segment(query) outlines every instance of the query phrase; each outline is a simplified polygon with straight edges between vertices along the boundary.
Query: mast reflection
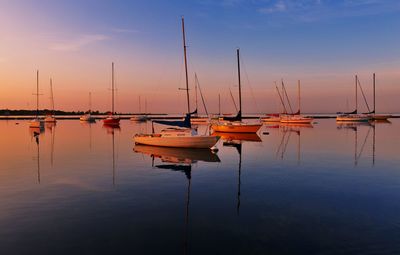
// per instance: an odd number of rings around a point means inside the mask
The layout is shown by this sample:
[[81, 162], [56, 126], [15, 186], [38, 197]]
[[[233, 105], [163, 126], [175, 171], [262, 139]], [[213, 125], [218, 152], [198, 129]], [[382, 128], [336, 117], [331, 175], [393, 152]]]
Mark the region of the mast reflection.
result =
[[221, 137], [221, 139], [223, 142], [223, 146], [228, 147], [235, 147], [239, 155], [238, 172], [237, 196], [237, 203], [236, 210], [238, 216], [240, 213], [240, 208], [241, 202], [240, 198], [241, 194], [241, 183], [242, 161], [242, 144], [245, 142], [262, 142], [261, 138], [259, 137], [257, 133], [227, 133], [215, 132], [211, 135], [216, 135]]
[[[185, 208], [185, 223], [183, 249], [184, 254], [187, 254], [189, 246], [188, 233], [190, 201], [191, 184], [192, 176], [192, 165], [200, 161], [205, 162], [220, 162], [218, 155], [214, 153], [209, 149], [193, 149], [177, 148], [161, 147], [142, 145], [136, 145], [133, 149], [135, 153], [139, 153], [150, 156], [152, 160], [152, 167], [160, 169], [167, 169], [167, 170], [183, 172], [185, 174], [187, 181], [186, 199]], [[156, 165], [154, 164], [155, 159], [159, 159], [162, 163]]]
[[35, 128], [30, 127], [29, 130], [32, 139], [33, 137], [34, 139], [36, 144], [36, 148], [37, 154], [36, 152], [37, 170], [37, 178], [39, 185], [41, 181], [40, 168], [40, 139], [39, 139], [41, 134], [44, 133], [44, 128], [42, 127], [33, 127]]

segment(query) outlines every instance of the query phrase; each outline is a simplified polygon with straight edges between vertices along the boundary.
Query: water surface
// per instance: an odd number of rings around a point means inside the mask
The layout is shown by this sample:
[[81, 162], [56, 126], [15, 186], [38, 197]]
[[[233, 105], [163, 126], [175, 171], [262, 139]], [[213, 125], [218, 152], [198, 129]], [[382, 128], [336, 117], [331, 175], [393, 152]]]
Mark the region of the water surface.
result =
[[[224, 135], [218, 145], [219, 151], [216, 155], [208, 151], [197, 152], [173, 149], [163, 149], [133, 145], [132, 136], [138, 132], [151, 131], [150, 123], [133, 123], [123, 120], [120, 129], [104, 128], [101, 123], [85, 124], [72, 120], [59, 120], [56, 126], [46, 126], [44, 131], [36, 136], [25, 121], [0, 121], [0, 153], [1, 157], [0, 178], [0, 254], [280, 254], [400, 254], [400, 124], [400, 120], [369, 125], [338, 126], [334, 120], [320, 120], [312, 126], [264, 126], [259, 135]], [[199, 127], [199, 132], [208, 132], [204, 127]]]

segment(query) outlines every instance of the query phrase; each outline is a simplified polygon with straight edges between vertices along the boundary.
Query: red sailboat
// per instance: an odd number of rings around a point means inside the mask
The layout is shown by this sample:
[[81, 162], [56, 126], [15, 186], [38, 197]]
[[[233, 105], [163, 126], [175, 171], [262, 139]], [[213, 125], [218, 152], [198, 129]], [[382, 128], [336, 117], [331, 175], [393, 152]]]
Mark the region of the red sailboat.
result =
[[120, 120], [119, 116], [113, 115], [115, 114], [114, 107], [114, 90], [115, 92], [114, 83], [114, 62], [112, 62], [112, 99], [112, 110], [109, 114], [104, 120], [103, 118], [103, 123], [104, 125], [113, 126], [119, 126], [120, 122]]

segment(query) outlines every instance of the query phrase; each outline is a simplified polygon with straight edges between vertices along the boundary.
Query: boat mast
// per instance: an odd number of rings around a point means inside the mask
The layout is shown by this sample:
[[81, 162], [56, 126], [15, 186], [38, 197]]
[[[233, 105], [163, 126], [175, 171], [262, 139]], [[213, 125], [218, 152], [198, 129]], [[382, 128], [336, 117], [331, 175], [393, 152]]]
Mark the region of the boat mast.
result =
[[37, 92], [36, 90], [37, 102], [36, 116], [38, 119], [39, 113], [39, 72], [37, 69]]
[[198, 87], [197, 82], [198, 81], [197, 77], [197, 73], [195, 73], [195, 110], [198, 110], [198, 96], [197, 91]]
[[54, 114], [54, 98], [53, 93], [52, 82], [52, 78], [50, 78], [50, 89], [51, 99], [52, 111], [53, 116]]
[[375, 105], [376, 101], [376, 94], [375, 90], [376, 82], [376, 77], [374, 72], [373, 75], [373, 112], [375, 115], [376, 107]]
[[141, 113], [141, 97], [139, 95], [139, 113]]
[[147, 114], [147, 98], [145, 98], [145, 112], [143, 113]]
[[356, 110], [356, 114], [358, 114], [358, 88], [357, 90], [358, 77], [359, 76], [355, 75], [355, 94]]
[[91, 112], [92, 105], [91, 98], [91, 92], [89, 92], [89, 115]]
[[190, 113], [190, 108], [189, 91], [189, 85], [188, 76], [187, 59], [187, 51], [186, 40], [185, 33], [184, 22], [184, 18], [182, 15], [182, 27], [183, 41], [184, 57], [185, 71], [186, 85], [187, 103], [187, 108], [189, 115]]
[[300, 80], [298, 80], [298, 111], [299, 115], [301, 112], [300, 108], [301, 110], [301, 104], [300, 89]]
[[241, 88], [241, 84], [240, 67], [240, 56], [239, 49], [240, 51], [239, 47], [237, 50], [237, 54], [238, 70], [238, 77], [239, 93], [239, 109], [240, 117], [241, 119], [242, 109], [242, 105]]
[[114, 113], [114, 62], [112, 62], [112, 116]]
[[218, 94], [218, 107], [219, 111], [218, 116], [222, 115], [221, 114], [221, 105], [220, 98], [220, 94]]

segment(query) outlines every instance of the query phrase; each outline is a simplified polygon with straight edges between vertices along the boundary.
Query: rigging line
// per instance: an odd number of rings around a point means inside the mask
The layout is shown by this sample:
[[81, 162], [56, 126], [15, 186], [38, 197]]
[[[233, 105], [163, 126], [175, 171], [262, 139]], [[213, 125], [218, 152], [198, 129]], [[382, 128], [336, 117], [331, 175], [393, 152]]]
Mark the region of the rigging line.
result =
[[283, 79], [282, 80], [282, 87], [284, 92], [284, 96], [286, 96], [287, 101], [291, 112], [292, 114], [294, 113], [292, 109], [288, 95], [284, 84]]
[[242, 55], [241, 60], [242, 64], [246, 78], [247, 81], [250, 89], [250, 92], [255, 104], [257, 112], [260, 113], [259, 107], [258, 106], [257, 101], [254, 95], [253, 89], [251, 85], [247, 71], [247, 69], [244, 62], [243, 57]]
[[290, 131], [285, 144], [282, 151], [282, 155], [281, 157], [283, 160], [284, 156], [285, 152], [286, 154], [287, 147], [291, 136], [291, 132]]
[[238, 112], [238, 110], [234, 97], [230, 88], [229, 87], [230, 96], [234, 105], [236, 112]]
[[360, 88], [364, 101], [366, 104], [368, 111], [369, 112], [371, 112], [370, 108], [368, 104], [367, 100], [362, 87], [359, 79], [357, 79], [359, 88]]
[[281, 95], [277, 86], [276, 85], [276, 89], [278, 94], [284, 110], [284, 113], [287, 114], [287, 110], [285, 105], [284, 102], [284, 101]]
[[199, 83], [197, 75], [195, 77], [197, 84], [200, 94], [204, 108], [207, 116], [208, 116], [208, 111], [206, 105], [206, 104], [201, 88], [200, 83]]
[[275, 158], [278, 158], [279, 153], [281, 150], [281, 148], [285, 140], [285, 137], [287, 132], [284, 130], [283, 131], [283, 135], [281, 139], [281, 141], [276, 152]]

